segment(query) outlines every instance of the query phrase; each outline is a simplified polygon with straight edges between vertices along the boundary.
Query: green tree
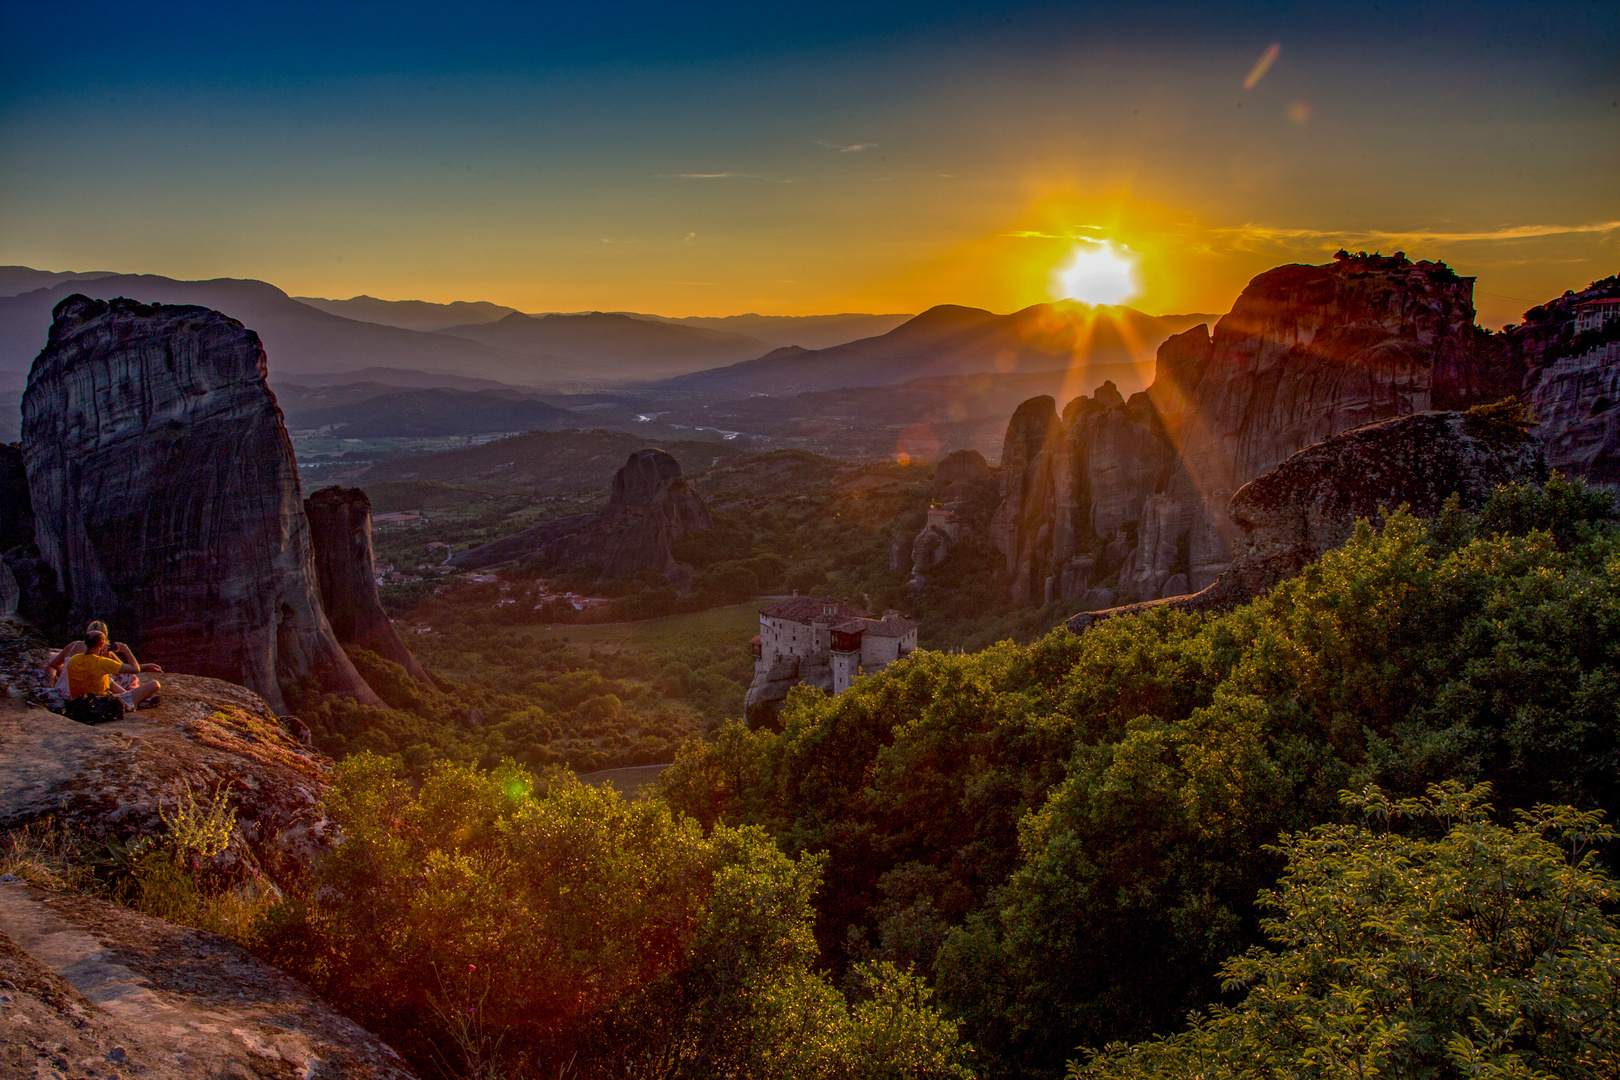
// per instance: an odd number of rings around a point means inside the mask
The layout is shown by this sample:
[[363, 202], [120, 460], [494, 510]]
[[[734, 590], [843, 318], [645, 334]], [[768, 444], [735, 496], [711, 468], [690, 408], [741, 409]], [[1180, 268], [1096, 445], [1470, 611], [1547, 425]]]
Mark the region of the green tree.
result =
[[1373, 786], [1343, 800], [1376, 826], [1328, 825], [1292, 835], [1278, 849], [1289, 860], [1277, 888], [1262, 897], [1271, 949], [1255, 947], [1228, 961], [1220, 973], [1229, 991], [1248, 990], [1238, 1005], [1213, 1008], [1180, 1034], [1131, 1046], [1117, 1044], [1067, 1071], [1073, 1080], [1378, 1077], [1447, 1080], [1468, 1078], [1596, 1080], [1620, 1074], [1620, 923], [1611, 912], [1620, 892], [1597, 859], [1592, 846], [1616, 835], [1597, 812], [1543, 805], [1517, 813], [1511, 827], [1490, 820], [1489, 787], [1449, 783], [1431, 786], [1426, 796], [1395, 801]]
[[[822, 858], [788, 859], [758, 827], [717, 827], [708, 834], [660, 800], [629, 801], [560, 773], [539, 779], [510, 764], [489, 772], [445, 763], [431, 769], [415, 789], [386, 758], [361, 754], [340, 764], [327, 807], [344, 837], [266, 944], [268, 952], [423, 1064], [463, 1075], [483, 1075], [521, 1059], [550, 1071], [569, 1062], [579, 1076], [812, 1078], [816, 1077], [970, 1077], [956, 1023], [940, 1017], [915, 979], [890, 969], [870, 973], [871, 993], [852, 1004], [818, 972], [811, 903], [820, 882]], [[911, 1062], [903, 1073], [893, 1072], [891, 1058]]]

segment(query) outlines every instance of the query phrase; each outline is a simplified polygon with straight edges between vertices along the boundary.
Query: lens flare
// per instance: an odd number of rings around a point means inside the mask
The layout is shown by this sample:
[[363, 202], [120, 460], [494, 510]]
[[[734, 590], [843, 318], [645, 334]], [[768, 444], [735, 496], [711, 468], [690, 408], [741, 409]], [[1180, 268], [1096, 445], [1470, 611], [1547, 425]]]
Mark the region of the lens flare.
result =
[[1140, 293], [1139, 257], [1128, 249], [1109, 241], [1075, 244], [1066, 260], [1053, 271], [1053, 291], [1056, 296], [1094, 305], [1117, 305], [1132, 299]]

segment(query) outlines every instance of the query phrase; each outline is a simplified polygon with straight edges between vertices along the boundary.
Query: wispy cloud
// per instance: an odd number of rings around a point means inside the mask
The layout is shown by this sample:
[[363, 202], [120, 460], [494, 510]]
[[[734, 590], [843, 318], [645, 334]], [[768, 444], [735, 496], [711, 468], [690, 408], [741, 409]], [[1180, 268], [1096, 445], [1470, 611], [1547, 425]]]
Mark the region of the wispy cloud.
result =
[[1003, 237], [1012, 238], [1023, 238], [1096, 242], [1096, 237], [1085, 233], [1105, 232], [1102, 226], [1083, 225], [1076, 228], [1087, 232], [1072, 232], [1052, 233], [1035, 230], [1021, 230], [998, 234]]
[[1473, 231], [1452, 231], [1429, 229], [1340, 231], [1274, 227], [1250, 223], [1236, 228], [1217, 228], [1209, 231], [1219, 234], [1273, 242], [1293, 240], [1357, 242], [1376, 240], [1447, 243], [1512, 241], [1575, 234], [1606, 234], [1620, 230], [1620, 220], [1572, 225], [1520, 225]]
[[665, 178], [691, 180], [732, 179], [753, 179], [771, 183], [787, 184], [795, 182], [790, 178], [775, 178], [757, 174], [742, 172], [716, 172], [706, 173], [655, 174], [657, 178]]
[[1271, 43], [1252, 68], [1243, 83], [1243, 89], [1247, 91], [1253, 89], [1263, 78], [1280, 55], [1280, 43]]
[[819, 140], [815, 140], [816, 144], [826, 148], [835, 150], [841, 153], [854, 153], [877, 147], [879, 144], [875, 142], [868, 142], [852, 144], [843, 144]]
[[638, 242], [638, 238], [615, 238], [603, 237], [600, 241], [605, 244], [626, 244]]

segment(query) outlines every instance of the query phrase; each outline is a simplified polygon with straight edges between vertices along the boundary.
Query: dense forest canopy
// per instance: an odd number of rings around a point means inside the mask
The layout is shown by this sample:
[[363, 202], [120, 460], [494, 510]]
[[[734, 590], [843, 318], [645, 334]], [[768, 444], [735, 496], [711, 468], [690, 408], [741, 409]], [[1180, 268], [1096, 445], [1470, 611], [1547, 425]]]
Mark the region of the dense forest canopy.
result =
[[791, 854], [826, 853], [826, 883], [818, 902], [817, 937], [833, 967], [884, 959], [925, 973], [995, 1075], [1052, 1075], [1077, 1048], [1176, 1030], [1188, 1010], [1216, 999], [1221, 962], [1263, 940], [1255, 898], [1283, 869], [1278, 836], [1343, 819], [1338, 793], [1376, 784], [1399, 797], [1420, 795], [1434, 781], [1491, 782], [1503, 813], [1549, 801], [1614, 812], [1620, 791], [1620, 545], [1609, 496], [1556, 477], [1543, 488], [1503, 488], [1478, 515], [1454, 509], [1428, 524], [1397, 511], [1266, 596], [1224, 616], [1162, 611], [1105, 621], [1079, 637], [1060, 630], [1025, 648], [1008, 642], [972, 655], [919, 654], [835, 699], [796, 691], [776, 731], [727, 728], [713, 743], [689, 743], [662, 785], [671, 804], [710, 825], [760, 824]]

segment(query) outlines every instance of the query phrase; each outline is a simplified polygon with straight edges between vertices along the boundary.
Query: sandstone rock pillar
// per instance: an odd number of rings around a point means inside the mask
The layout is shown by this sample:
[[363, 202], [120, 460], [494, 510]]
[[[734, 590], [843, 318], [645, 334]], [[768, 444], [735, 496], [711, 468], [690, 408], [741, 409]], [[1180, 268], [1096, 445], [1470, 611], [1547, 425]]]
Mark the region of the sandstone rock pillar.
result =
[[305, 500], [323, 608], [338, 641], [371, 650], [386, 659], [401, 665], [413, 677], [429, 683], [429, 677], [409, 650], [381, 606], [375, 579], [370, 501], [363, 490], [334, 486], [318, 490]]
[[33, 364], [23, 402], [22, 444], [40, 557], [53, 570], [76, 620], [103, 618], [146, 659], [174, 670], [237, 681], [263, 696], [277, 712], [285, 711], [283, 687], [312, 678], [326, 691], [348, 694], [369, 705], [382, 703], [344, 655], [322, 610], [293, 450], [266, 380], [266, 356], [257, 334], [210, 308], [93, 300], [75, 293], [57, 306], [47, 345]]

